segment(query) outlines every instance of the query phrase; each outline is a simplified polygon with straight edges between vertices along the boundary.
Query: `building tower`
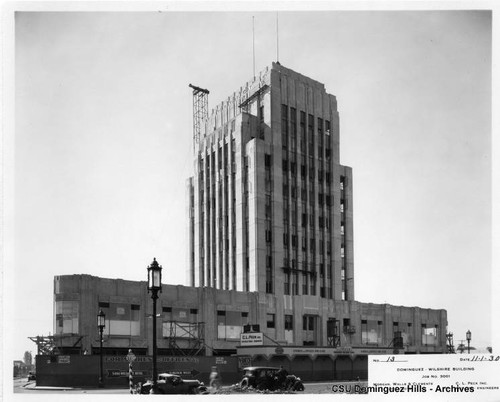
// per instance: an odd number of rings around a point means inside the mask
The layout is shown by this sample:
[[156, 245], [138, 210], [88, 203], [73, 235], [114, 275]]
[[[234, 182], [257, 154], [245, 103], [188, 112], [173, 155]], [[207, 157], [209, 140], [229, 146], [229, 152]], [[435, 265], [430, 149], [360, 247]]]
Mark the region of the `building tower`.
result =
[[[339, 117], [336, 98], [326, 92], [323, 84], [275, 63], [208, 114], [208, 90], [192, 86], [195, 122], [193, 126], [194, 174], [187, 182], [189, 222], [189, 286], [166, 285], [160, 299], [158, 350], [164, 355], [179, 354], [251, 357], [253, 365], [276, 366], [287, 360], [302, 377], [325, 373], [325, 379], [353, 379], [355, 372], [367, 376], [367, 354], [446, 353], [447, 310], [359, 302], [354, 300], [352, 182], [352, 169], [339, 163]], [[54, 277], [54, 341], [61, 354], [100, 350], [101, 345], [94, 335], [96, 314], [102, 309], [106, 317], [106, 353], [125, 357], [131, 347], [137, 355], [151, 354], [152, 321], [148, 312], [151, 305], [146, 283], [81, 275], [64, 275]], [[261, 333], [262, 344], [245, 343], [242, 334], [250, 329]], [[169, 371], [179, 362], [163, 360], [163, 370]]]
[[212, 111], [194, 147], [194, 176], [188, 179], [189, 209], [189, 282], [191, 286], [295, 296], [313, 296], [335, 300], [354, 300], [352, 187], [352, 169], [339, 163], [339, 119], [336, 97], [326, 93], [324, 85], [278, 64], [274, 64], [246, 84]]

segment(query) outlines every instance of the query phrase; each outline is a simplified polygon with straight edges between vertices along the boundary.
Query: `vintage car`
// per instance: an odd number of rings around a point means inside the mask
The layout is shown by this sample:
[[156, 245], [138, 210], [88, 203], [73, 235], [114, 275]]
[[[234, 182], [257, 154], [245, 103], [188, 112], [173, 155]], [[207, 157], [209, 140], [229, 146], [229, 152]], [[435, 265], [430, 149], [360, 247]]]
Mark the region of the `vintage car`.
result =
[[286, 374], [286, 376], [280, 377], [280, 368], [276, 367], [266, 367], [254, 366], [252, 367], [247, 367], [243, 369], [244, 372], [243, 377], [240, 383], [240, 387], [244, 389], [251, 387], [261, 390], [281, 390], [302, 391], [304, 390], [304, 386], [300, 378], [294, 375]]
[[36, 374], [34, 372], [30, 371], [29, 372], [27, 377], [27, 381], [36, 381]]
[[[157, 385], [159, 394], [201, 394], [208, 393], [207, 387], [201, 382], [197, 380], [187, 380], [183, 379], [178, 375], [167, 373], [163, 373], [158, 375]], [[140, 386], [139, 393], [142, 394], [150, 394], [153, 384], [152, 380], [149, 380]]]

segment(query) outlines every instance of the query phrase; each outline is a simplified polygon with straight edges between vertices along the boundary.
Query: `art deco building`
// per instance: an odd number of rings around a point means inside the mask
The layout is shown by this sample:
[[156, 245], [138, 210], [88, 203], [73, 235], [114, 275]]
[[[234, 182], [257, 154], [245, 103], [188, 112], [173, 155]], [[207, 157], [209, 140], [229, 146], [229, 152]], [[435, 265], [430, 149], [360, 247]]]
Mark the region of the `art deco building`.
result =
[[335, 300], [354, 300], [352, 193], [352, 168], [341, 165], [339, 158], [339, 115], [335, 96], [328, 94], [322, 84], [274, 62], [271, 68], [233, 94], [213, 111], [195, 142], [195, 175], [189, 181], [190, 203], [190, 285], [291, 296], [299, 295]]
[[[195, 353], [210, 356], [249, 357], [248, 365], [278, 365], [286, 358], [290, 368], [305, 378], [353, 378], [366, 375], [368, 354], [403, 353], [446, 353], [446, 310], [365, 303], [354, 300], [352, 170], [339, 162], [339, 117], [336, 98], [326, 92], [324, 85], [274, 62], [272, 67], [261, 73], [209, 113], [206, 101], [207, 90], [194, 87], [194, 175], [188, 181], [188, 286], [165, 285], [158, 299], [158, 351], [162, 355]], [[54, 331], [57, 347], [65, 353], [98, 352], [100, 345], [95, 335], [95, 317], [100, 309], [106, 314], [105, 354], [126, 355], [130, 347], [138, 354], [151, 354], [152, 321], [150, 312], [151, 302], [145, 282], [100, 278], [88, 275], [65, 275], [54, 278]], [[248, 345], [241, 334], [250, 328], [258, 331], [261, 341]]]

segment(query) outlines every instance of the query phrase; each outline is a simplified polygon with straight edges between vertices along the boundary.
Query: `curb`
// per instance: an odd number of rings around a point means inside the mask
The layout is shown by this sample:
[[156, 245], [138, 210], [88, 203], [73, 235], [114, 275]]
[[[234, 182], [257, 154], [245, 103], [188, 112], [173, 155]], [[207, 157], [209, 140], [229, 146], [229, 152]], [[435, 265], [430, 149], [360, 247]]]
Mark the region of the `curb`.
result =
[[76, 390], [80, 390], [80, 388], [64, 387], [41, 386], [39, 386], [35, 385], [37, 384], [27, 384], [22, 387], [28, 390], [34, 390], [39, 391], [37, 390], [57, 391], [63, 391]]

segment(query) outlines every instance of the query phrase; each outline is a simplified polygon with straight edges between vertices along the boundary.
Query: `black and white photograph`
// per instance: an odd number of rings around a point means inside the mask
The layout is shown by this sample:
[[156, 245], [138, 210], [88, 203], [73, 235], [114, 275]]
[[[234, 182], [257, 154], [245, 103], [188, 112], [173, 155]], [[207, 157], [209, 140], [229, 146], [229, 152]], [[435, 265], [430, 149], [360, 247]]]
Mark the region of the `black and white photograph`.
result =
[[498, 125], [494, 26], [498, 20], [492, 2], [321, 2], [37, 2], [2, 2], [2, 211], [2, 329], [3, 395], [6, 400], [45, 396], [59, 401], [84, 395], [104, 400], [122, 395], [187, 394], [211, 397], [259, 395], [283, 399], [288, 393], [325, 399], [358, 393], [367, 399], [396, 396], [402, 399], [500, 400], [500, 355], [498, 313], [498, 222], [495, 148]]

